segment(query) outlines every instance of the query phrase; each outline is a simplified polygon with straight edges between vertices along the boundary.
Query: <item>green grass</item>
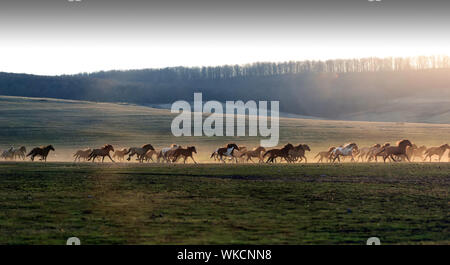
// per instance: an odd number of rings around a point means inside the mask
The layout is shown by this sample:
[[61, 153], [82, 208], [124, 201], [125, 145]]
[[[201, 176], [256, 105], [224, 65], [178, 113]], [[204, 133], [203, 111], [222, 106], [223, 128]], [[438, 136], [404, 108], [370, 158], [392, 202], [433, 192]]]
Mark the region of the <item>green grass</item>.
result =
[[382, 244], [450, 244], [449, 215], [450, 163], [394, 164], [285, 165], [204, 165], [113, 164], [31, 163], [0, 163], [0, 244], [64, 244], [68, 237], [75, 236], [80, 238], [83, 244], [363, 244], [371, 236], [380, 237]]

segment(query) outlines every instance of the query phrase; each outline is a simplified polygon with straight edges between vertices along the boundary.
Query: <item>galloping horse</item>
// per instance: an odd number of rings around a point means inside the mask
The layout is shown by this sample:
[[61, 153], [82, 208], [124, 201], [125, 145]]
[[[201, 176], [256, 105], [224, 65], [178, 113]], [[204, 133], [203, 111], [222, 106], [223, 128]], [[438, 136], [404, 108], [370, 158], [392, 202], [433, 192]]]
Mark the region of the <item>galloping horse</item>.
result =
[[145, 144], [147, 145], [143, 145], [141, 148], [137, 147], [131, 147], [126, 154], [129, 154], [129, 156], [126, 160], [130, 161], [132, 156], [137, 155], [137, 159], [141, 164], [143, 161], [144, 157], [148, 150], [154, 150], [153, 146], [150, 144]]
[[384, 162], [385, 162], [388, 157], [394, 161], [395, 162], [399, 162], [393, 157], [396, 156], [399, 158], [405, 157], [409, 162], [410, 160], [406, 153], [406, 149], [408, 146], [412, 146], [412, 143], [408, 140], [404, 139], [406, 140], [402, 140], [397, 143], [397, 146], [387, 146], [385, 147], [376, 154], [376, 156], [382, 154]]
[[153, 162], [154, 162], [153, 157], [155, 154], [158, 159], [158, 152], [155, 150], [148, 150], [146, 154], [144, 155], [144, 159], [149, 162], [151, 160]]
[[[379, 156], [382, 157], [384, 156], [384, 149], [389, 146], [390, 146], [390, 143], [385, 143], [381, 146], [380, 144], [377, 144], [371, 147], [371, 149], [367, 155], [367, 162], [371, 162], [374, 158], [375, 162], [378, 162], [378, 158]], [[390, 158], [387, 159], [391, 160]]]
[[83, 158], [85, 162], [89, 157], [89, 156], [92, 151], [92, 149], [88, 148], [90, 149], [83, 150], [79, 150], [72, 156], [75, 157], [74, 163], [75, 162], [78, 160], [80, 163], [81, 159], [82, 158]]
[[179, 148], [175, 150], [174, 151], [173, 158], [172, 162], [176, 162], [181, 155], [182, 157], [183, 155], [184, 159], [183, 163], [186, 163], [187, 158], [189, 157], [193, 160], [196, 165], [197, 163], [193, 157], [193, 153], [197, 153], [196, 149], [194, 146], [190, 146], [185, 149], [183, 148]]
[[3, 151], [1, 155], [1, 157], [5, 159], [5, 160], [9, 158], [10, 159], [12, 160], [14, 158], [13, 149], [15, 148], [11, 147], [10, 148]]
[[438, 147], [432, 147], [426, 150], [425, 155], [424, 161], [429, 157], [431, 163], [432, 159], [432, 156], [437, 155], [439, 158], [439, 162], [440, 162], [442, 157], [447, 149], [450, 149], [450, 148], [449, 144], [444, 144]]
[[166, 162], [171, 162], [172, 154], [173, 156], [173, 151], [179, 148], [181, 148], [182, 147], [176, 144], [172, 144], [170, 147], [162, 148], [160, 152], [159, 151], [157, 158], [159, 164], [161, 158]]
[[292, 144], [288, 143], [283, 148], [279, 149], [272, 149], [266, 152], [263, 156], [264, 159], [268, 154], [269, 156], [269, 157], [266, 162], [267, 163], [269, 162], [274, 163], [276, 158], [279, 157], [283, 158], [287, 161], [288, 161], [289, 151], [290, 150], [294, 148], [294, 147]]
[[[234, 150], [233, 155], [233, 157], [237, 160], [242, 161], [240, 162], [245, 162], [244, 158], [243, 157], [248, 150], [247, 151], [247, 147], [243, 146], [239, 146], [239, 150]], [[232, 159], [231, 157], [230, 159]]]
[[21, 146], [21, 147], [17, 149], [15, 148], [13, 148], [11, 152], [12, 152], [12, 155], [14, 159], [19, 158], [23, 158], [21, 159], [25, 160], [26, 151], [26, 147], [25, 146]]
[[123, 161], [125, 158], [126, 153], [127, 155], [128, 149], [124, 148], [120, 150], [116, 150], [113, 155], [113, 158], [117, 158], [118, 161]]
[[305, 155], [306, 151], [311, 151], [310, 147], [308, 145], [304, 144], [299, 144], [299, 145], [288, 151], [289, 156], [289, 160], [291, 160], [287, 162], [295, 162], [299, 160], [300, 163], [304, 158], [305, 162], [306, 163], [307, 163], [307, 159]]
[[333, 150], [331, 155], [333, 159], [333, 163], [334, 161], [335, 163], [336, 159], [341, 163], [340, 156], [347, 157], [345, 156], [349, 156], [351, 157], [351, 161], [355, 161], [354, 158], [354, 154], [357, 150], [358, 152], [358, 146], [355, 144], [357, 143], [349, 143], [343, 146], [338, 147]]
[[234, 158], [236, 163], [237, 163], [237, 159], [233, 154], [235, 150], [239, 150], [239, 148], [235, 143], [231, 143], [224, 147], [219, 148], [214, 152], [213, 152], [210, 158], [216, 158], [216, 155], [218, 160], [223, 162], [224, 164], [225, 162], [225, 160], [223, 160], [223, 156]]
[[112, 162], [115, 162], [111, 157], [109, 153], [114, 150], [113, 146], [109, 144], [106, 144], [105, 146], [99, 149], [94, 149], [90, 154], [88, 160], [89, 162], [92, 158], [92, 162], [94, 162], [96, 157], [99, 156], [103, 157], [102, 158], [102, 164], [104, 161], [105, 156], [108, 156]]
[[366, 158], [367, 160], [367, 156], [370, 151], [372, 147], [362, 147], [364, 148], [360, 148], [356, 154], [356, 161], [359, 162], [361, 160], [363, 163]]
[[41, 162], [42, 160], [46, 161], [48, 155], [51, 150], [54, 151], [55, 151], [54, 147], [51, 145], [49, 145], [45, 147], [37, 147], [31, 150], [27, 155], [28, 156], [26, 157], [31, 156], [31, 160], [34, 161], [34, 157], [37, 156], [41, 156]]
[[318, 153], [314, 158], [315, 160], [318, 157], [320, 157], [317, 162], [320, 163], [324, 161], [322, 160], [326, 159], [327, 162], [331, 162], [331, 154], [336, 147], [330, 147], [328, 151], [323, 151]]
[[427, 147], [425, 146], [421, 146], [419, 147], [415, 144], [414, 143], [412, 147], [407, 147], [407, 148], [406, 152], [408, 156], [411, 160], [412, 161], [414, 161], [414, 158], [417, 157], [422, 161], [424, 160], [424, 154], [427, 149]]
[[247, 156], [247, 157], [246, 161], [248, 162], [249, 160], [253, 162], [255, 162], [250, 158], [255, 157], [259, 159], [259, 162], [263, 162], [263, 159], [261, 154], [267, 150], [264, 147], [260, 146], [250, 151], [246, 151], [242, 156]]

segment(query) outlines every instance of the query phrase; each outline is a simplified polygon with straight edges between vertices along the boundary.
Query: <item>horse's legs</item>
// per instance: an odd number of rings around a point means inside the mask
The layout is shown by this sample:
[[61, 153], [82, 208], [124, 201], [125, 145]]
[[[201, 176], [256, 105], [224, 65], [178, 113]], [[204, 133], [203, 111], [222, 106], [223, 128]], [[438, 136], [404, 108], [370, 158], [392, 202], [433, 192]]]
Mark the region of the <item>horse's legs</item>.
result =
[[[107, 155], [112, 162], [115, 163], [115, 162], [108, 153]], [[103, 156], [103, 158], [104, 158], [104, 157]]]
[[192, 155], [190, 156], [192, 160], [193, 160], [196, 165], [197, 163], [194, 159]]

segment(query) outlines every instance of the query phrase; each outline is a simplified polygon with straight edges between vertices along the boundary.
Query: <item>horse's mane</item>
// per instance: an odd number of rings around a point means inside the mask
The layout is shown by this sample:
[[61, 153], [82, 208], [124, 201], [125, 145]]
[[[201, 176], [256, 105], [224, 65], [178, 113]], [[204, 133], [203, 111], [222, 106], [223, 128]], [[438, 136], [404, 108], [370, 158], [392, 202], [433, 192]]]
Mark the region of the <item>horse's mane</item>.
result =
[[346, 148], [353, 145], [354, 146], [356, 146], [356, 143], [346, 143], [348, 144], [344, 144], [344, 148]]
[[398, 146], [400, 146], [400, 144], [407, 142], [412, 143], [408, 140], [406, 139], [404, 139], [399, 141], [395, 144]]

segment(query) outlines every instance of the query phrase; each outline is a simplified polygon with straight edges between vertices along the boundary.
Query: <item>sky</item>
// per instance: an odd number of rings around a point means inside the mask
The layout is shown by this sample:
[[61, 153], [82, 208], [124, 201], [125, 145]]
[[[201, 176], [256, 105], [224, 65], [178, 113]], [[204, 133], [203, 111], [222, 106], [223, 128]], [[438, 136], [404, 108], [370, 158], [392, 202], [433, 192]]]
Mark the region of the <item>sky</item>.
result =
[[209, 66], [229, 64], [244, 64], [260, 61], [319, 60], [347, 58], [430, 55], [450, 55], [450, 35], [448, 31], [450, 23], [450, 1], [384, 0], [379, 1], [359, 0], [313, 0], [309, 1], [279, 0], [275, 1], [259, 0], [166, 0], [162, 1], [112, 0], [83, 0], [79, 1], [59, 0], [1, 0], [0, 5], [0, 72], [27, 73], [45, 75], [71, 74], [96, 71], [170, 67], [175, 66]]

